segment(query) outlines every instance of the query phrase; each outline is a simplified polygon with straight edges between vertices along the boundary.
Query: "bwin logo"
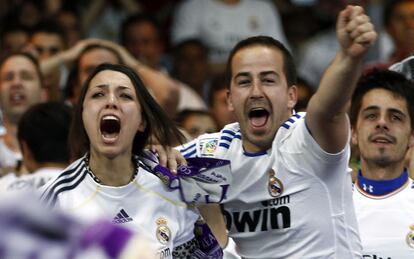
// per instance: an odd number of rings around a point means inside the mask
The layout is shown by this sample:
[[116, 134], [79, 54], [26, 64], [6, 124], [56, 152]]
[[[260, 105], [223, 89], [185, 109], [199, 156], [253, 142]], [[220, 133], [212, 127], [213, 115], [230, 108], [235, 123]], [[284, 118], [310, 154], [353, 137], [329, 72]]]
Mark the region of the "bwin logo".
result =
[[283, 206], [276, 208], [267, 208], [251, 211], [237, 212], [231, 212], [224, 210], [224, 214], [226, 221], [227, 229], [231, 229], [233, 227], [239, 232], [246, 232], [267, 231], [271, 229], [283, 229], [291, 227], [291, 216], [289, 207], [285, 206]]

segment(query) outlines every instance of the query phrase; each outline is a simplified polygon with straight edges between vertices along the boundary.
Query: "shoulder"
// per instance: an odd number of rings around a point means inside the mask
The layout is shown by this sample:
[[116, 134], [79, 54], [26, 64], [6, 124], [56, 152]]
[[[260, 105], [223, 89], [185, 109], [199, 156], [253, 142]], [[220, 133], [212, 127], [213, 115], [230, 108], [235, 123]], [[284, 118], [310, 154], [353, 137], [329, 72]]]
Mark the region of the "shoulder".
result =
[[279, 139], [284, 138], [290, 136], [293, 132], [302, 129], [300, 128], [305, 128], [306, 130], [306, 124], [304, 119], [307, 113], [301, 112], [298, 113], [296, 113], [284, 122], [281, 125], [276, 135], [276, 138]]
[[139, 171], [137, 176], [134, 182], [138, 189], [140, 190], [157, 200], [160, 200], [164, 203], [180, 208], [187, 208], [187, 206], [182, 200], [180, 194], [179, 189], [173, 189], [168, 186], [168, 180], [165, 181], [156, 175], [155, 169], [140, 161], [139, 164]]
[[83, 157], [74, 162], [65, 169], [59, 174], [53, 178], [41, 188], [41, 200], [50, 206], [53, 206], [56, 201], [59, 194], [63, 192], [72, 190], [76, 188], [83, 180], [87, 174], [87, 171], [84, 162]]

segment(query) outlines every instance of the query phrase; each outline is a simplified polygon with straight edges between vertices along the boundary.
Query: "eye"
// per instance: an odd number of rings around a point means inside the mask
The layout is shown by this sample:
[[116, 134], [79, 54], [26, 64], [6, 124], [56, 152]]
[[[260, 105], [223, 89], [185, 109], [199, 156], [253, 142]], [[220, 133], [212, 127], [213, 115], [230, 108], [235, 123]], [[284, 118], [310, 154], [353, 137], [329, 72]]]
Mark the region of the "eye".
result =
[[262, 81], [264, 84], [269, 85], [273, 84], [277, 81], [273, 78], [264, 78]]
[[96, 92], [92, 94], [92, 98], [97, 98], [105, 96], [104, 95], [104, 93], [102, 92]]
[[14, 74], [12, 73], [7, 73], [2, 77], [2, 81], [8, 82], [6, 81], [12, 81], [14, 77]]
[[391, 115], [391, 120], [394, 121], [402, 121], [403, 120], [402, 116], [396, 114], [392, 114], [394, 115]]
[[134, 99], [132, 95], [127, 93], [121, 93], [121, 95], [120, 96], [125, 99], [129, 100], [133, 100]]
[[33, 74], [31, 74], [31, 73], [27, 71], [23, 71], [21, 74], [21, 78], [24, 80], [33, 80], [34, 78]]
[[241, 79], [237, 81], [237, 85], [242, 86], [246, 86], [250, 84], [250, 80], [246, 79]]
[[376, 119], [377, 115], [376, 117], [376, 114], [372, 113], [367, 114], [365, 115], [365, 119], [372, 120]]

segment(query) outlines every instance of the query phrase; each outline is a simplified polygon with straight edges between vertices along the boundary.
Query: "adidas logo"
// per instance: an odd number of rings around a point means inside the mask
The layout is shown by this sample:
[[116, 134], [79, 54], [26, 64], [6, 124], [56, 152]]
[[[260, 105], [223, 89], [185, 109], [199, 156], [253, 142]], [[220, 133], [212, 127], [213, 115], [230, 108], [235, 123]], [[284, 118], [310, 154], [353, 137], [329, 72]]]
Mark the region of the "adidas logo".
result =
[[129, 222], [133, 220], [126, 212], [124, 209], [121, 209], [119, 213], [113, 218], [112, 223], [120, 224], [121, 223], [125, 223]]

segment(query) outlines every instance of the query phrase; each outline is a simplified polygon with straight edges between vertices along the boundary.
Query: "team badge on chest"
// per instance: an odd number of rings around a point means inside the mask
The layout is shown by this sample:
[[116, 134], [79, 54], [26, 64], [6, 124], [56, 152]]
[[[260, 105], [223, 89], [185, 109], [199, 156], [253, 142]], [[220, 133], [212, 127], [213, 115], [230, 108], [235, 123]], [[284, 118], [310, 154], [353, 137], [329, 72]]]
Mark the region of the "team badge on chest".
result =
[[167, 221], [163, 217], [159, 217], [156, 221], [157, 227], [156, 232], [156, 236], [158, 240], [161, 244], [167, 244], [171, 239], [171, 232], [167, 225]]
[[270, 168], [269, 173], [268, 190], [270, 195], [273, 197], [277, 197], [281, 195], [283, 192], [283, 183], [275, 176], [275, 172], [272, 168], [271, 170]]
[[414, 249], [414, 224], [410, 226], [410, 230], [411, 229], [406, 236], [406, 242], [409, 247], [413, 249]]

